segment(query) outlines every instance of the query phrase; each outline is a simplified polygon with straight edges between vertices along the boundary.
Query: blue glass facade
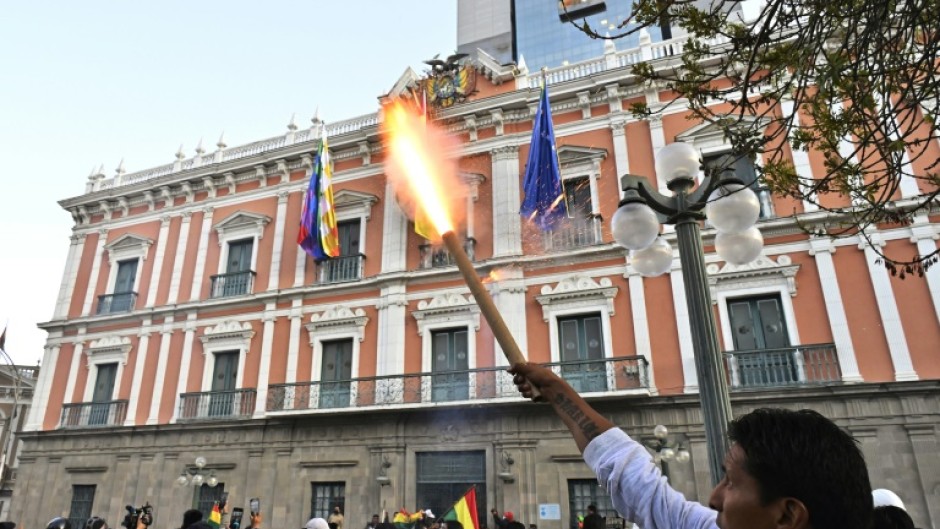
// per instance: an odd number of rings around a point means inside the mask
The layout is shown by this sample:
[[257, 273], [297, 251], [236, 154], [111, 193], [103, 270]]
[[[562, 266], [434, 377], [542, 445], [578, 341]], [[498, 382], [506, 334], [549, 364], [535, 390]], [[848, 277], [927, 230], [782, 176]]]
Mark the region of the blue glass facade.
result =
[[[591, 38], [568, 22], [561, 20], [559, 2], [550, 0], [514, 0], [515, 57], [516, 61], [522, 56], [531, 72], [544, 67], [550, 68], [586, 60], [601, 56], [604, 51], [604, 40]], [[616, 28], [631, 12], [632, 0], [606, 0], [602, 2], [587, 2], [597, 7], [591, 11], [598, 11], [583, 18], [600, 33], [608, 32], [613, 35], [620, 33]], [[639, 33], [613, 41], [618, 50], [638, 47]], [[653, 41], [661, 40], [660, 27], [649, 27], [649, 31]]]

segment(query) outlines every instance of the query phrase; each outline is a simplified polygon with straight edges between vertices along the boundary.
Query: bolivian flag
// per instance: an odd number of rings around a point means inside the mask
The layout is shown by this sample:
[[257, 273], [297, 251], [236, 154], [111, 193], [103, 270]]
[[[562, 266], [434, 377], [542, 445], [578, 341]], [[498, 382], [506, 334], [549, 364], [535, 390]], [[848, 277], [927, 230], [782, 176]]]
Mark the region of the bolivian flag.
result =
[[475, 487], [472, 487], [463, 497], [459, 499], [451, 509], [444, 514], [442, 518], [446, 521], [458, 521], [463, 527], [463, 529], [479, 529], [476, 500]]
[[218, 502], [216, 502], [208, 518], [207, 523], [214, 529], [219, 529], [221, 525], [221, 514]]

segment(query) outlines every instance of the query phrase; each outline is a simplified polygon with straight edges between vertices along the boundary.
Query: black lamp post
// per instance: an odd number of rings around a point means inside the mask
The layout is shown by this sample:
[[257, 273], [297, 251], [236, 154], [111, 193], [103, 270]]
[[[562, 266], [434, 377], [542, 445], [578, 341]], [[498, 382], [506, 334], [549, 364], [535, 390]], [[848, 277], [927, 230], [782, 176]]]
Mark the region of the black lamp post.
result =
[[718, 232], [715, 242], [717, 252], [726, 261], [737, 264], [749, 263], [760, 254], [764, 240], [755, 225], [761, 207], [756, 195], [731, 174], [723, 173], [717, 176], [707, 176], [695, 187], [701, 164], [699, 152], [689, 144], [678, 142], [663, 147], [656, 156], [656, 172], [674, 195], [667, 196], [656, 191], [645, 177], [623, 175], [620, 182], [625, 195], [612, 219], [612, 232], [616, 241], [630, 250], [630, 262], [642, 276], [655, 276], [668, 272], [673, 260], [672, 248], [666, 240], [658, 236], [660, 223], [675, 225], [690, 326], [712, 478], [715, 485], [721, 478], [727, 425], [732, 416], [724, 366], [718, 344], [716, 325], [709, 292], [699, 222], [707, 217]]

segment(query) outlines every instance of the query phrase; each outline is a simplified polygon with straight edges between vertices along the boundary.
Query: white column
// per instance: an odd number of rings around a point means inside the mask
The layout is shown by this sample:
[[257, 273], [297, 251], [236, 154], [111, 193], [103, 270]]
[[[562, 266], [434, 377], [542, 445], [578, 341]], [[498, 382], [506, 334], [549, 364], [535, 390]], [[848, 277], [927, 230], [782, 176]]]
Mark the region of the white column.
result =
[[262, 317], [263, 323], [263, 330], [261, 354], [258, 377], [258, 381], [256, 387], [256, 407], [254, 415], [256, 418], [265, 416], [270, 367], [273, 345], [276, 317], [275, 315], [276, 303], [268, 303]]
[[183, 266], [185, 259], [192, 214], [187, 211], [182, 213], [178, 242], [167, 302], [169, 306], [177, 302]]
[[308, 258], [308, 254], [298, 245], [295, 267], [295, 272], [294, 287], [303, 286], [305, 279], [305, 269]]
[[130, 396], [124, 426], [134, 426], [135, 424], [141, 387], [146, 369], [146, 364], [149, 345], [150, 329], [151, 321], [149, 318], [144, 320], [140, 329], [137, 350], [137, 359], [135, 363]]
[[693, 343], [683, 276], [679, 259], [673, 259], [672, 270], [670, 275], [679, 346], [685, 387], [683, 392], [696, 394], [699, 390], [698, 385]]
[[192, 352], [196, 330], [197, 330], [196, 324], [197, 312], [190, 312], [187, 317], [187, 321], [184, 328], [185, 334], [180, 366], [177, 383], [177, 389], [174, 398], [174, 405], [172, 423], [177, 421], [180, 408], [180, 395], [186, 392], [192, 356]]
[[522, 249], [520, 208], [521, 201], [518, 147], [514, 146], [499, 147], [491, 152], [492, 159], [493, 257], [499, 257], [522, 254]]
[[[924, 118], [931, 117], [936, 123], [940, 118], [940, 114], [937, 110], [937, 105], [934, 99], [925, 99], [919, 102], [920, 104], [923, 115]], [[937, 143], [940, 147], [940, 137], [935, 140]]]
[[[77, 381], [79, 368], [82, 354], [84, 342], [82, 341], [75, 341], [69, 371], [69, 375], [67, 380], [63, 403], [72, 403], [76, 402], [73, 397]], [[87, 380], [86, 384], [90, 382]]]
[[203, 217], [198, 247], [191, 291], [190, 301], [198, 301], [200, 297], [206, 258], [208, 250], [208, 244], [214, 209], [210, 207], [203, 208]]
[[404, 283], [395, 283], [383, 287], [377, 307], [378, 311], [378, 346], [376, 371], [378, 376], [404, 374], [405, 340], [405, 324], [407, 304], [406, 295], [406, 289]]
[[285, 380], [286, 383], [293, 383], [297, 381], [297, 377], [299, 350], [303, 319], [302, 306], [302, 299], [294, 299], [290, 313], [290, 333], [289, 337], [287, 365]]
[[167, 375], [167, 368], [170, 344], [173, 332], [172, 327], [172, 317], [168, 317], [160, 333], [161, 339], [157, 367], [154, 384], [152, 401], [149, 415], [146, 425], [153, 425], [158, 424], [159, 420], [160, 407], [163, 395], [163, 388], [165, 379]]
[[[652, 151], [654, 156], [666, 145], [666, 139], [662, 121], [662, 116], [658, 114], [652, 114], [648, 119]], [[652, 178], [656, 178], [656, 186], [659, 191], [667, 195], [672, 195], [666, 186], [666, 182], [661, 180], [655, 175], [646, 175]]]
[[844, 382], [861, 382], [862, 378], [860, 374], [839, 285], [832, 257], [836, 250], [830, 239], [812, 237], [810, 241], [811, 249], [809, 254], [815, 257], [827, 313], [842, 372], [842, 378]]
[[644, 282], [642, 276], [629, 266], [625, 275], [628, 279], [635, 345], [635, 354], [644, 357], [647, 363], [647, 376], [648, 386], [651, 392], [656, 393], [656, 389], [653, 371], [652, 354], [648, 319], [646, 307]]
[[[926, 216], [921, 215], [915, 218], [911, 231], [912, 233], [911, 242], [916, 244], [919, 256], [927, 256], [937, 251], [937, 241], [940, 237], [935, 226], [930, 224]], [[937, 321], [940, 322], [940, 266], [932, 266], [924, 273], [927, 283], [929, 292], [932, 300]]]
[[383, 217], [384, 224], [382, 246], [382, 272], [397, 272], [406, 270], [408, 220], [395, 199], [396, 194], [393, 186], [388, 182], [385, 191], [386, 198]]
[[[901, 162], [899, 186], [900, 191], [903, 198], [918, 197], [921, 193], [914, 175], [914, 171], [907, 148], [906, 147], [901, 150]], [[894, 116], [895, 108], [890, 100], [885, 101], [881, 94], [876, 93], [875, 96], [879, 106], [888, 105], [886, 124], [889, 128], [887, 135], [891, 141], [897, 141], [901, 139], [897, 131], [898, 125]]]
[[278, 289], [282, 254], [284, 242], [284, 236], [286, 213], [289, 191], [283, 190], [277, 193], [277, 207], [275, 219], [275, 230], [269, 280], [267, 290], [274, 290]]
[[81, 315], [86, 317], [90, 314], [95, 294], [100, 267], [107, 238], [107, 230], [102, 229], [98, 231], [99, 237], [97, 244], [91, 271], [89, 277], [89, 282], [87, 286], [86, 294]]
[[[494, 301], [503, 317], [508, 328], [525, 355], [528, 357], [526, 319], [526, 299], [525, 295], [526, 289], [524, 277], [521, 268], [513, 267], [500, 270], [501, 279], [493, 284], [496, 290]], [[498, 342], [494, 339], [495, 366], [508, 366], [508, 362]]]
[[29, 415], [27, 424], [24, 429], [26, 431], [36, 431], [42, 429], [48, 405], [49, 397], [49, 389], [50, 383], [55, 374], [60, 349], [59, 345], [50, 346], [46, 345], [45, 351], [36, 386], [34, 389], [34, 399], [30, 407]]
[[[898, 310], [891, 281], [887, 271], [883, 266], [876, 264], [880, 257], [872, 247], [863, 239], [859, 247], [865, 254], [865, 259], [882, 322], [882, 327], [884, 331], [892, 360], [896, 381], [915, 380], [919, 379], [913, 367], [908, 346]], [[883, 248], [884, 244], [877, 233], [868, 234], [874, 243]]]
[[[790, 148], [795, 171], [800, 179], [800, 187], [804, 194], [815, 197], [815, 194], [810, 191], [811, 187], [808, 183], [814, 181], [814, 178], [808, 154], [806, 151], [794, 147], [790, 143]], [[781, 102], [784, 119], [792, 114], [792, 128], [795, 130], [799, 129], [800, 125], [799, 113], [795, 111], [795, 105], [793, 99], [786, 99]], [[802, 202], [804, 211], [807, 212], [817, 211], [819, 209], [817, 205], [804, 199]]]
[[160, 279], [161, 279], [167, 241], [171, 219], [169, 215], [161, 216], [161, 225], [158, 238], [156, 253], [154, 260], [153, 271], [151, 275], [151, 280], [145, 303], [145, 307], [151, 307], [155, 305]]
[[610, 126], [612, 134], [616, 175], [618, 187], [619, 190], [619, 181], [620, 177], [626, 174], [630, 174], [629, 159], [628, 154], [627, 143], [625, 133], [625, 122], [622, 120], [615, 120]]
[[65, 318], [68, 313], [68, 309], [71, 303], [71, 296], [73, 291], [82, 252], [83, 245], [85, 238], [85, 234], [73, 234], [70, 238], [70, 245], [65, 267], [60, 285], [59, 293], [54, 313], [54, 319]]

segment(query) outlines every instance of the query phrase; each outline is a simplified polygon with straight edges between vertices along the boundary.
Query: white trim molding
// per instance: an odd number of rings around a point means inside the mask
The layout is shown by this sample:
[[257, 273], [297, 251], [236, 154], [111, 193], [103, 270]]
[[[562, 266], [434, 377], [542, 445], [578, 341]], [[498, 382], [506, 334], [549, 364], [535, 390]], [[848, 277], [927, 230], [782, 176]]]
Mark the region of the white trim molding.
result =
[[98, 367], [104, 364], [117, 363], [117, 368], [111, 400], [115, 400], [119, 394], [124, 367], [127, 363], [127, 359], [132, 346], [129, 337], [108, 336], [91, 342], [86, 351], [86, 358], [87, 376], [83, 398], [83, 402], [90, 402], [92, 398], [97, 376]]
[[252, 338], [255, 334], [249, 322], [242, 323], [232, 320], [221, 322], [213, 327], [205, 329], [204, 334], [200, 339], [203, 343], [204, 367], [201, 388], [202, 392], [210, 391], [211, 387], [212, 370], [214, 369], [214, 363], [209, 361], [210, 354], [227, 351], [239, 351], [238, 371], [236, 378], [236, 389], [243, 388], [244, 367]]
[[154, 241], [151, 239], [132, 234], [126, 234], [103, 246], [107, 253], [109, 261], [109, 275], [105, 293], [110, 294], [114, 292], [118, 263], [123, 261], [138, 260], [134, 281], [133, 292], [139, 292], [139, 287], [142, 274], [142, 262], [146, 260], [148, 252]]
[[599, 313], [601, 317], [604, 340], [605, 359], [613, 357], [610, 316], [615, 315], [614, 300], [619, 288], [612, 286], [611, 278], [603, 277], [598, 281], [588, 276], [575, 274], [558, 282], [555, 286], [544, 285], [536, 299], [543, 308], [543, 320], [549, 324], [549, 336], [552, 363], [561, 361], [557, 321], [559, 317], [593, 313]]
[[218, 243], [221, 249], [217, 274], [224, 273], [228, 257], [229, 243], [234, 241], [253, 238], [251, 264], [251, 271], [257, 270], [258, 242], [262, 239], [265, 227], [271, 220], [269, 216], [238, 210], [213, 226], [217, 233]]
[[[468, 369], [472, 371], [477, 367], [476, 335], [480, 328], [480, 309], [472, 295], [465, 296], [457, 293], [438, 294], [429, 300], [420, 300], [418, 307], [412, 314], [417, 323], [418, 333], [422, 338], [422, 372], [427, 373], [432, 372], [433, 358], [433, 346], [432, 333], [437, 330], [467, 328], [467, 351]], [[422, 385], [422, 402], [433, 401], [431, 392], [432, 384], [430, 380], [423, 380]], [[469, 375], [470, 399], [475, 398], [475, 373]]]
[[[362, 308], [353, 309], [343, 305], [336, 305], [320, 313], [311, 314], [310, 322], [305, 326], [309, 334], [309, 341], [312, 351], [312, 361], [310, 378], [311, 382], [320, 382], [323, 364], [323, 343], [328, 341], [343, 340], [351, 340], [352, 346], [350, 378], [354, 379], [359, 377], [360, 343], [364, 340], [366, 327], [369, 320]], [[319, 391], [310, 391], [310, 405], [313, 409], [318, 407]], [[350, 383], [350, 398], [353, 403], [357, 397], [358, 384]]]

